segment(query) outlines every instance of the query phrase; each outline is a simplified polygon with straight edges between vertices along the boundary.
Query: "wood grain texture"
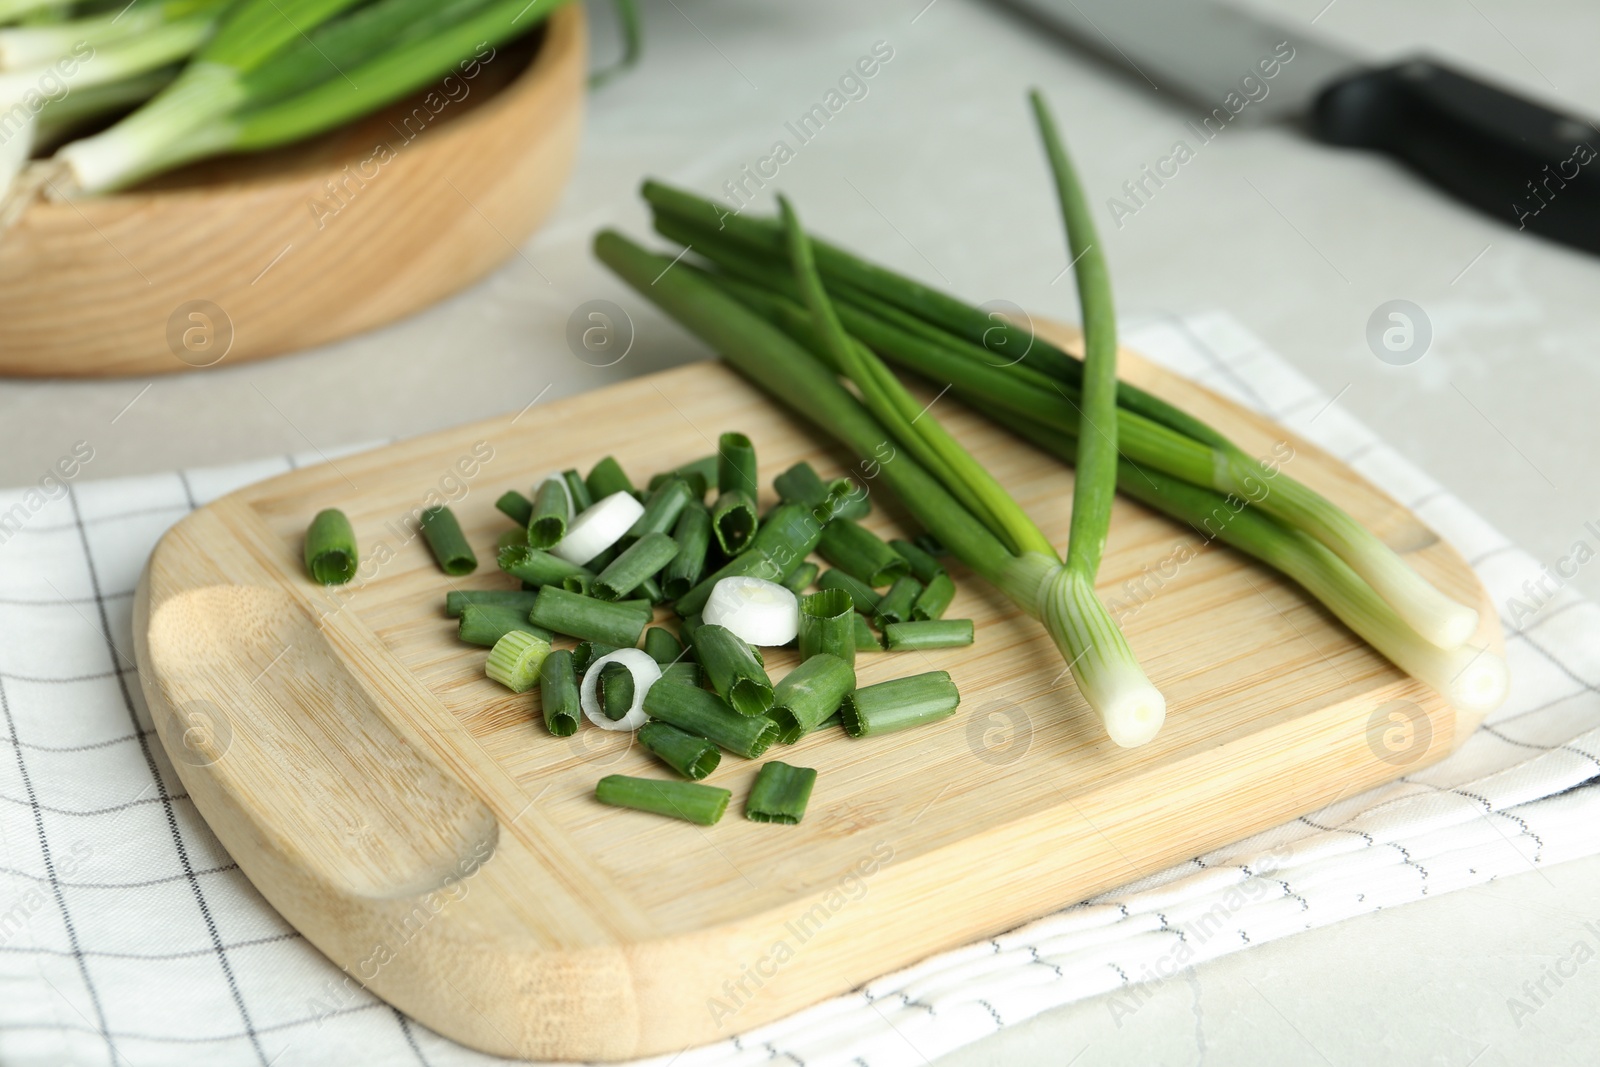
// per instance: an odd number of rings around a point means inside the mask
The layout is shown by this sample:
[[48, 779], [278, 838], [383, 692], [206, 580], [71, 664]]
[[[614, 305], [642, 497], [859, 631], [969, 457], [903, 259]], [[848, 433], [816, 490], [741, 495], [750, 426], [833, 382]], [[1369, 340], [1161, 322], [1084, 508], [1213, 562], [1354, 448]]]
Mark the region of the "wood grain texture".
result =
[[[546, 734], [534, 694], [514, 695], [484, 679], [483, 651], [458, 644], [441, 604], [447, 589], [511, 586], [491, 565], [465, 580], [443, 577], [408, 522], [434, 493], [448, 498], [485, 560], [505, 522], [491, 504], [502, 490], [612, 452], [636, 479], [707, 453], [721, 430], [742, 429], [757, 443], [763, 484], [801, 458], [828, 475], [844, 471], [848, 458], [818, 448], [815, 435], [719, 363], [702, 363], [281, 476], [218, 500], [176, 525], [153, 553], [134, 608], [140, 675], [157, 729], [197, 807], [262, 894], [351, 977], [438, 1031], [484, 1051], [537, 1058], [614, 1059], [675, 1050], [751, 1028], [943, 949], [986, 936], [1412, 770], [1451, 751], [1475, 727], [1370, 650], [1291, 584], [1133, 503], [1118, 499], [1100, 585], [1107, 597], [1187, 544], [1197, 552], [1125, 624], [1132, 647], [1170, 702], [1165, 731], [1148, 747], [1116, 749], [1078, 695], [1047, 635], [983, 583], [962, 573], [952, 615], [977, 621], [973, 648], [860, 656], [861, 683], [947, 668], [964, 694], [958, 715], [933, 727], [858, 741], [831, 730], [767, 755], [820, 771], [808, 815], [797, 828], [747, 822], [740, 812], [759, 763], [727, 756], [708, 781], [735, 791], [729, 815], [709, 829], [598, 805], [591, 793], [604, 773], [666, 774], [623, 735], [585, 727], [569, 739]], [[1318, 449], [1129, 354], [1125, 376], [1211, 420], [1226, 422], [1254, 455], [1288, 439], [1296, 451], [1286, 469], [1347, 507], [1453, 595], [1488, 605], [1468, 566], [1410, 514]], [[945, 398], [940, 416], [1058, 541], [1068, 530], [1072, 471]], [[301, 539], [311, 514], [328, 505], [347, 511], [365, 557], [352, 585], [327, 591], [302, 576]], [[1380, 760], [1372, 722], [1391, 701], [1410, 701], [1426, 715], [1406, 764]], [[886, 534], [915, 532], [881, 493], [869, 524]], [[775, 679], [794, 664], [793, 653], [774, 650], [767, 663]], [[1485, 610], [1481, 639], [1499, 647], [1494, 612]]]
[[[518, 44], [500, 49], [475, 78], [459, 80], [429, 103], [420, 96], [311, 142], [268, 153], [202, 163], [129, 192], [76, 201], [37, 201], [0, 240], [0, 375], [77, 377], [156, 374], [256, 359], [314, 346], [411, 315], [484, 276], [510, 256], [550, 210], [566, 182], [580, 133], [588, 61], [583, 6], [571, 3], [551, 16], [537, 52]], [[199, 308], [206, 321], [188, 319], [194, 301], [207, 301], [222, 313]]]

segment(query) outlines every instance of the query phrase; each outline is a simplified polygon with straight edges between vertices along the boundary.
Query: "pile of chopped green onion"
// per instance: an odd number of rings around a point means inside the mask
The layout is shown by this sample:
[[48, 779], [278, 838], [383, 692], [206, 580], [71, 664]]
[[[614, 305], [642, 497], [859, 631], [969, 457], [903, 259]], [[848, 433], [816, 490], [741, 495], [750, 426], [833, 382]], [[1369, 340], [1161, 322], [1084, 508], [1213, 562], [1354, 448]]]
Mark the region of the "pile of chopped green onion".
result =
[[[660, 234], [686, 247], [675, 255], [653, 253], [612, 230], [595, 237], [598, 258], [760, 387], [847, 447], [891, 489], [934, 539], [1045, 626], [1113, 741], [1126, 746], [1151, 740], [1165, 719], [1166, 704], [1094, 588], [1116, 489], [1280, 570], [1382, 654], [1464, 711], [1498, 707], [1509, 685], [1503, 658], [1473, 643], [1479, 613], [1443, 594], [1341, 508], [1282, 471], [1247, 454], [1216, 428], [1116, 377], [1116, 328], [1106, 264], [1085, 197], [1043, 100], [1032, 101], [1065, 220], [1081, 306], [1085, 355], [1082, 360], [974, 306], [805, 234], [792, 207], [780, 197], [777, 218], [730, 214], [713, 202], [651, 181], [642, 188]], [[941, 386], [1077, 469], [1065, 558], [1009, 495], [903, 384], [890, 365]], [[895, 564], [882, 555], [862, 559], [825, 587], [851, 590], [845, 578], [884, 584]], [[871, 733], [879, 715], [861, 691], [845, 721]], [[904, 610], [908, 595], [892, 584], [876, 603], [882, 617]], [[849, 527], [837, 526], [824, 540], [851, 551]], [[900, 647], [920, 639], [890, 623], [885, 634]], [[996, 351], [1027, 353], [1022, 359], [996, 358]], [[892, 442], [895, 459], [877, 463]], [[929, 580], [910, 606], [933, 590]]]
[[[225, 153], [261, 151], [311, 137], [375, 111], [437, 82], [452, 98], [508, 42], [538, 28], [565, 0], [70, 0], [0, 0], [0, 197], [4, 196], [34, 151], [54, 149], [53, 159], [40, 170], [62, 196], [113, 191], [189, 162]], [[598, 76], [608, 77], [638, 58], [638, 24], [631, 0], [617, 0], [627, 49], [620, 63]]]
[[[834, 725], [840, 737], [865, 737], [932, 723], [954, 714], [961, 699], [947, 671], [934, 671], [857, 688], [857, 653], [962, 648], [975, 640], [972, 620], [944, 618], [956, 591], [932, 538], [885, 541], [860, 521], [871, 513], [865, 488], [845, 477], [825, 481], [809, 463], [797, 463], [773, 479], [774, 502], [759, 490], [756, 449], [747, 435], [728, 432], [718, 440], [718, 452], [636, 484], [614, 457], [604, 457], [588, 471], [552, 471], [527, 493], [507, 491], [495, 505], [514, 524], [501, 535], [496, 561], [521, 588], [453, 589], [444, 604], [462, 643], [486, 649], [485, 676], [517, 694], [537, 691], [545, 729], [553, 736], [570, 736], [582, 727], [635, 734], [642, 747], [683, 780], [608, 776], [595, 787], [597, 800], [710, 825], [722, 817], [731, 793], [701, 781], [717, 769], [724, 751], [754, 761], [775, 744], [789, 745]], [[750, 820], [792, 825], [803, 819], [817, 772], [770, 760], [754, 781], [744, 810]], [[351, 521], [336, 509], [319, 512], [307, 533], [303, 556], [311, 579], [339, 585], [355, 577], [359, 556]], [[422, 511], [417, 530], [444, 574], [459, 577], [477, 569], [476, 557], [450, 507]], [[798, 650], [800, 665], [774, 681], [761, 649], [792, 645]]]

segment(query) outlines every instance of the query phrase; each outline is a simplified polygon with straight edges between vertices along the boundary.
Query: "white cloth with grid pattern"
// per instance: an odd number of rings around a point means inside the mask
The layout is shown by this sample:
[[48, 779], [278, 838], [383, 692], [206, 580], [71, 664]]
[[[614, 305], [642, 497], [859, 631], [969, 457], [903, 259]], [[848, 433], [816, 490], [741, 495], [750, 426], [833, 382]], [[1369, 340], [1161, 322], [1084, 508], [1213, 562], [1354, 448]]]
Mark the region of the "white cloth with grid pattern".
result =
[[[11, 1065], [466, 1065], [496, 1062], [444, 1039], [369, 996], [328, 1015], [318, 999], [338, 972], [261, 899], [200, 820], [151, 732], [131, 660], [130, 599], [143, 561], [163, 531], [194, 507], [294, 464], [291, 458], [228, 468], [80, 484], [40, 509], [0, 546], [0, 1063]], [[810, 1065], [853, 1062], [875, 1067], [916, 1064], [1060, 1004], [1170, 975], [1175, 968], [1351, 916], [1600, 851], [1600, 608], [1568, 591], [1507, 628], [1512, 697], [1452, 758], [1385, 786], [1084, 903], [1062, 901], [1063, 910], [998, 938], [940, 955], [787, 1019], [674, 1058], [677, 1065], [760, 1063], [777, 1056]], [[1224, 315], [1161, 319], [1128, 332], [1127, 342], [1157, 361], [1275, 417], [1340, 456], [1416, 511], [1471, 561], [1500, 605], [1517, 595], [1539, 565], [1381, 442]], [[0, 515], [23, 496], [0, 493]]]

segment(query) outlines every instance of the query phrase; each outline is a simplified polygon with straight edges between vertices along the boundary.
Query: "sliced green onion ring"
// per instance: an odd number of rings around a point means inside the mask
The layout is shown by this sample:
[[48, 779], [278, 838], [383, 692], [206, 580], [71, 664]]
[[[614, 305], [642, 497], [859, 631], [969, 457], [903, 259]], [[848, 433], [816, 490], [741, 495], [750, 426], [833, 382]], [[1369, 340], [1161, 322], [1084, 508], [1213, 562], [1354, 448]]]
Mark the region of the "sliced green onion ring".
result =
[[[633, 648], [619, 648], [589, 664], [583, 675], [580, 688], [580, 704], [586, 718], [600, 728], [611, 731], [634, 731], [643, 725], [649, 717], [643, 707], [644, 699], [661, 674], [660, 665], [642, 650]], [[615, 720], [607, 717], [600, 701], [598, 687], [601, 669], [611, 663], [617, 663], [627, 668], [633, 677], [634, 689], [629, 709], [623, 717]]]

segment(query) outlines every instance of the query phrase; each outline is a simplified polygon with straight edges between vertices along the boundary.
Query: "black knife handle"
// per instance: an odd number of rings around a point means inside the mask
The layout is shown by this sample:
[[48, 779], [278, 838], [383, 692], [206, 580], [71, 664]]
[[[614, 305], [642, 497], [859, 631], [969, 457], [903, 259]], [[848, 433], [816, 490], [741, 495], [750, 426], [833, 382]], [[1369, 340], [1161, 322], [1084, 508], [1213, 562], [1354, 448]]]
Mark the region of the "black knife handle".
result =
[[1515, 226], [1591, 252], [1600, 251], [1600, 133], [1589, 122], [1557, 112], [1427, 59], [1416, 59], [1391, 67], [1361, 72], [1324, 88], [1314, 102], [1311, 120], [1314, 135], [1327, 143], [1373, 149], [1391, 155], [1467, 203]]

